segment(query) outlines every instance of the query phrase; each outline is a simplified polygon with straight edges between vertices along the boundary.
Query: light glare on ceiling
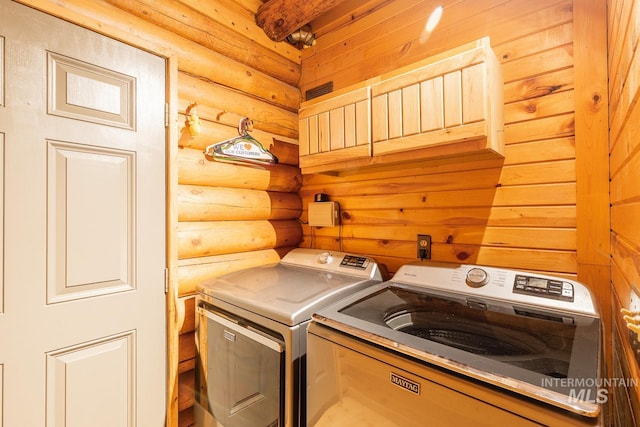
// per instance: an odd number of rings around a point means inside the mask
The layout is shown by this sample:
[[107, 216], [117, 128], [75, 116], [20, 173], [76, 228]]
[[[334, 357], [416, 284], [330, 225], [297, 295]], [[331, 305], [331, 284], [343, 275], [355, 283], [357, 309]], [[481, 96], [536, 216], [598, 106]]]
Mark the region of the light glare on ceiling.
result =
[[425, 27], [425, 31], [430, 32], [432, 32], [438, 24], [439, 23], [443, 13], [443, 7], [440, 5], [435, 8], [431, 14], [428, 19]]
[[429, 38], [431, 34], [439, 23], [442, 17], [443, 13], [443, 8], [440, 4], [432, 11], [426, 23], [425, 28], [420, 38], [420, 43], [424, 43]]

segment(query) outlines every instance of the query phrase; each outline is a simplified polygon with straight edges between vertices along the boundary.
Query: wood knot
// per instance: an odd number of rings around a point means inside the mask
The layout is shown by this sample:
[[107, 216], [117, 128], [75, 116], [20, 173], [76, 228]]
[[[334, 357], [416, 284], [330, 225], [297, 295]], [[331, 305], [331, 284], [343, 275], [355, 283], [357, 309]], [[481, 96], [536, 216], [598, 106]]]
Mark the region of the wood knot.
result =
[[601, 102], [602, 98], [600, 94], [599, 93], [595, 93], [592, 98], [594, 103], [594, 105], [598, 105]]
[[341, 217], [345, 220], [349, 220], [351, 219], [351, 215], [346, 211], [342, 211], [341, 213]]
[[456, 254], [456, 258], [461, 261], [463, 261], [469, 258], [470, 255], [466, 252], [462, 251]]

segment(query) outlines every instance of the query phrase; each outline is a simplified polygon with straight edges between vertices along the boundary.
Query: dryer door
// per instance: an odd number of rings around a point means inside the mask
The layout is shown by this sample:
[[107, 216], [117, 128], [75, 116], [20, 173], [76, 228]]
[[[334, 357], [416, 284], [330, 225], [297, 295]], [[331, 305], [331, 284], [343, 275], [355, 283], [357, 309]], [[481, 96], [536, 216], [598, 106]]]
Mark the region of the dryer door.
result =
[[284, 345], [276, 338], [238, 319], [234, 319], [202, 308], [198, 308], [202, 322], [206, 322], [206, 343], [200, 342], [200, 350], [206, 350], [206, 357], [204, 375], [204, 384], [200, 384], [200, 390], [206, 389], [208, 411], [218, 423], [227, 427], [273, 427], [282, 425], [282, 389]]

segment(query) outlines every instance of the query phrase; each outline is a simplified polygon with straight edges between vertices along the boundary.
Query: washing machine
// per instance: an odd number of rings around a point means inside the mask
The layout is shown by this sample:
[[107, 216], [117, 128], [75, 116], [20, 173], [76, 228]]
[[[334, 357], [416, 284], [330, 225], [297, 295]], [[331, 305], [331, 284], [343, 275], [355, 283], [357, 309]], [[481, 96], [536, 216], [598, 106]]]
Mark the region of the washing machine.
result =
[[367, 288], [383, 281], [383, 269], [370, 257], [334, 251], [298, 248], [285, 255], [279, 263], [243, 270], [205, 281], [197, 287], [196, 304], [196, 338], [197, 350], [195, 420], [196, 426], [237, 427], [258, 427], [275, 426], [292, 427], [305, 425], [306, 328], [314, 312], [354, 292]]
[[581, 283], [563, 278], [521, 271], [471, 265], [420, 262], [402, 266], [392, 279], [351, 295], [315, 314], [308, 328], [307, 425], [316, 427], [367, 426], [439, 426], [600, 426], [604, 423], [603, 409], [608, 393], [602, 379], [602, 323], [590, 291]]

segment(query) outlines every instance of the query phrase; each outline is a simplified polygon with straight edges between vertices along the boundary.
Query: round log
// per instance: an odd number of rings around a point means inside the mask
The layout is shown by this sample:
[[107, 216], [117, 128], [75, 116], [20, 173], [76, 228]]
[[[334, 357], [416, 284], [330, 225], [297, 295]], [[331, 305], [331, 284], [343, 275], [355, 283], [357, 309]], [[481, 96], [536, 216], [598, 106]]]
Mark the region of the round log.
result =
[[184, 73], [179, 73], [178, 79], [179, 87], [180, 108], [183, 112], [191, 102], [198, 102], [198, 113], [201, 119], [236, 127], [242, 117], [249, 117], [253, 122], [254, 129], [263, 131], [290, 138], [298, 139], [298, 117], [296, 111], [292, 111], [227, 87], [202, 80]]
[[264, 265], [277, 263], [280, 259], [278, 251], [271, 249], [256, 251], [215, 256], [190, 260], [186, 263], [183, 261], [178, 269], [179, 296], [191, 295], [196, 292], [197, 285], [208, 279], [218, 277], [224, 274], [248, 268]]
[[267, 249], [285, 246], [295, 246], [302, 240], [302, 229], [300, 223], [296, 220], [279, 220], [275, 221], [218, 221], [196, 222], [183, 222], [178, 224], [177, 232], [178, 252], [179, 259], [208, 256]]
[[[196, 135], [192, 135], [186, 125], [180, 130], [179, 146], [203, 151], [214, 142], [223, 141], [238, 136], [237, 123], [235, 127], [229, 126], [225, 126], [205, 120], [199, 120], [199, 129], [200, 133]], [[264, 146], [263, 147], [273, 153], [278, 159], [278, 164], [285, 164], [294, 166], [298, 166], [299, 162], [299, 152], [297, 143], [286, 141], [279, 136], [277, 138], [268, 133], [259, 130], [255, 130], [249, 133]], [[180, 114], [180, 123], [185, 123], [186, 116]], [[239, 120], [242, 116], [237, 116]]]
[[224, 26], [200, 11], [177, 2], [168, 2], [144, 0], [133, 2], [129, 0], [108, 0], [109, 3], [138, 17], [151, 22], [174, 33], [224, 55], [239, 62], [243, 63], [292, 85], [296, 85], [300, 77], [300, 65], [255, 42], [241, 33]]
[[207, 160], [201, 151], [186, 148], [178, 149], [178, 184], [185, 184], [209, 186], [217, 186], [233, 188], [239, 188], [285, 192], [298, 192], [301, 186], [302, 178], [300, 170], [296, 167], [285, 165], [262, 166], [241, 165]]
[[299, 165], [299, 146], [295, 144], [285, 141], [280, 140], [276, 138], [273, 138], [273, 143], [271, 146], [270, 151], [275, 154], [278, 158], [280, 164], [285, 164], [297, 166]]
[[209, 187], [190, 185], [180, 185], [178, 189], [177, 197], [178, 201], [178, 218], [179, 222], [226, 220], [274, 220], [297, 219], [302, 211], [302, 201], [297, 193], [270, 192], [258, 190], [224, 188], [225, 187]]

